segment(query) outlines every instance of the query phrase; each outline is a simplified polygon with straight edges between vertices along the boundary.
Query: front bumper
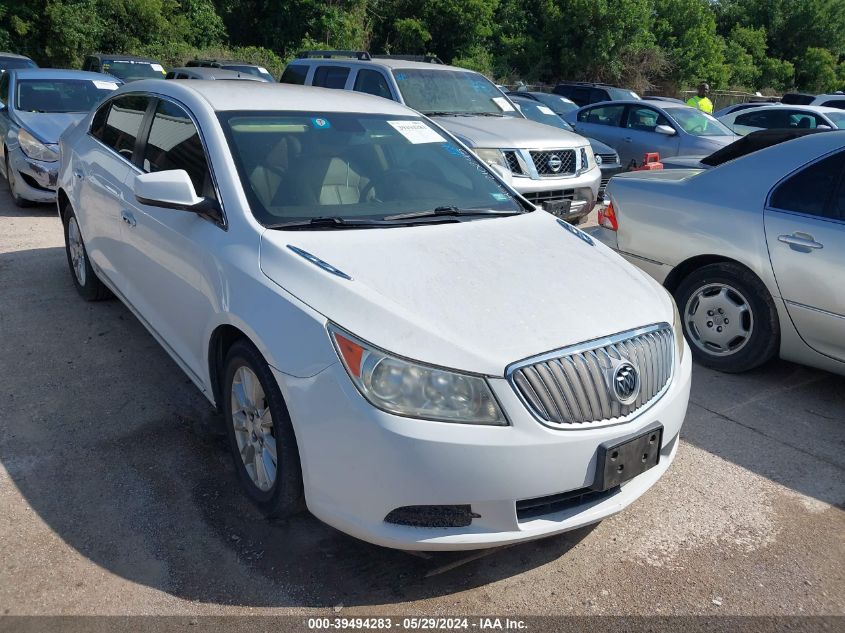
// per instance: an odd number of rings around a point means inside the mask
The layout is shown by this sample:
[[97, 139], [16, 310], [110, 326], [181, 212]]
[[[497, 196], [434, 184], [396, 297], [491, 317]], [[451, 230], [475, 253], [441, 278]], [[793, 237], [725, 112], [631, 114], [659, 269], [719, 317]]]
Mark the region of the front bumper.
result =
[[[511, 424], [505, 428], [424, 421], [396, 416], [374, 409], [357, 391], [339, 362], [309, 378], [295, 378], [274, 370], [293, 420], [302, 462], [306, 501], [310, 511], [322, 521], [354, 536], [379, 545], [408, 550], [450, 550], [484, 548], [530, 540], [570, 530], [601, 520], [625, 508], [653, 485], [668, 468], [677, 451], [679, 433], [686, 411], [690, 387], [691, 360], [688, 349], [666, 393], [634, 420], [620, 425], [572, 430], [552, 429], [542, 425], [528, 412], [505, 379], [490, 379], [490, 384]], [[516, 503], [589, 487], [595, 478], [598, 445], [605, 441], [637, 433], [657, 420], [664, 426], [660, 463], [609, 494], [550, 513], [519, 518]], [[470, 505], [477, 517], [466, 527], [415, 527], [385, 522], [385, 517], [396, 508], [428, 505]]]
[[19, 146], [9, 149], [9, 165], [16, 173], [16, 187], [19, 195], [29, 201], [41, 203], [47, 203], [55, 201], [59, 166], [59, 162], [45, 162], [32, 159], [25, 155]]
[[530, 202], [540, 208], [544, 208], [544, 203], [565, 200], [571, 200], [570, 213], [563, 219], [576, 224], [591, 212], [598, 198], [602, 175], [600, 168], [595, 167], [587, 171], [576, 175], [560, 178], [519, 176], [513, 175], [511, 186]]

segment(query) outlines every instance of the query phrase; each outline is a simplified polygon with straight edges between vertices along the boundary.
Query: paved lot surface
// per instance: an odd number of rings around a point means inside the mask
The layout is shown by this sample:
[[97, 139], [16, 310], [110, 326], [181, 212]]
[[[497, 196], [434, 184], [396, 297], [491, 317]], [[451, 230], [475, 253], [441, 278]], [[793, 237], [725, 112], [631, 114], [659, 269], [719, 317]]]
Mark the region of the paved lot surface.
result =
[[19, 210], [11, 204], [3, 184], [0, 190], [0, 550], [0, 614], [228, 614], [233, 613], [548, 614], [845, 614], [845, 379], [779, 361], [743, 377], [695, 369], [692, 398], [677, 462], [660, 483], [628, 510], [592, 528], [496, 552], [445, 570], [465, 556], [444, 553], [427, 560], [365, 544], [339, 533], [306, 515], [285, 524], [268, 524], [239, 494], [232, 465], [215, 428], [209, 405], [130, 313], [117, 301], [88, 305], [76, 296], [67, 270], [59, 222], [50, 207]]

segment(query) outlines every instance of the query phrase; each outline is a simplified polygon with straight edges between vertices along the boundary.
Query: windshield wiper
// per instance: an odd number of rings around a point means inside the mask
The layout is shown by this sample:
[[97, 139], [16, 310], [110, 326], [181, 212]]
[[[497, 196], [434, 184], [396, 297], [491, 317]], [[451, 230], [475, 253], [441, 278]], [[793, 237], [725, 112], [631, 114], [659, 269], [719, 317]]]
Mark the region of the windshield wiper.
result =
[[345, 218], [337, 216], [332, 216], [328, 217], [303, 218], [265, 226], [270, 229], [332, 229], [363, 228], [385, 226], [391, 225], [394, 223], [375, 219], [351, 218]]
[[463, 217], [480, 216], [505, 216], [518, 215], [524, 212], [519, 211], [502, 211], [491, 209], [464, 209], [454, 206], [441, 206], [431, 210], [385, 216], [383, 219], [388, 221], [421, 218], [449, 216], [459, 216]]
[[495, 112], [474, 112], [470, 113], [466, 113], [469, 115], [478, 116], [484, 116], [495, 117], [500, 118], [504, 116], [504, 114]]

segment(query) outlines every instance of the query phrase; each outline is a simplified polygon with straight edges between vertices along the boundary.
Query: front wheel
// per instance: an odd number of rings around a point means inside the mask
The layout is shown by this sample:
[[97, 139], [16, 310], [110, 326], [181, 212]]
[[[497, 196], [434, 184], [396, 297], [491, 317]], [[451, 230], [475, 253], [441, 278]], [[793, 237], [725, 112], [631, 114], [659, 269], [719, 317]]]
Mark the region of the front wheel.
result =
[[75, 286], [79, 294], [87, 301], [99, 301], [110, 298], [111, 294], [107, 287], [100, 281], [93, 269], [89, 260], [76, 216], [72, 211], [68, 210], [64, 223], [64, 231], [67, 260]]
[[272, 518], [287, 518], [301, 509], [303, 496], [300, 461], [295, 435], [280, 389], [266, 362], [255, 347], [242, 339], [233, 345], [227, 356], [224, 383], [224, 411], [231, 450], [238, 475], [247, 495], [254, 501], [265, 515]]
[[776, 354], [779, 343], [779, 324], [774, 303], [764, 284], [748, 269], [732, 263], [721, 263], [705, 266], [693, 272], [682, 281], [675, 293], [684, 331], [694, 358], [701, 364], [724, 372], [737, 373], [750, 370], [768, 361]]

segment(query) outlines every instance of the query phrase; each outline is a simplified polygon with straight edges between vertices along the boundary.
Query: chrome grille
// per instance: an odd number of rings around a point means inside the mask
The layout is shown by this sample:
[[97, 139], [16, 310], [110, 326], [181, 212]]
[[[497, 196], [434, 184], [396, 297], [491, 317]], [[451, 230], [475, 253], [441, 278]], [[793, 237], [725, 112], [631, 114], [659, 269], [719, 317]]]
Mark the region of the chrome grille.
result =
[[602, 195], [605, 191], [610, 179], [610, 175], [606, 177], [602, 177], [600, 183], [599, 191], [599, 195]]
[[[670, 325], [663, 323], [560, 350], [515, 364], [508, 369], [508, 377], [512, 385], [535, 416], [545, 423], [557, 426], [576, 426], [586, 424], [623, 422], [635, 412], [658, 398], [669, 383], [674, 361], [674, 336]], [[613, 368], [625, 359], [636, 367], [640, 381], [640, 392], [631, 404], [622, 404], [616, 397], [610, 385]]]
[[600, 153], [596, 154], [603, 160], [602, 165], [613, 165], [618, 163], [619, 161], [618, 155], [615, 153]]
[[520, 175], [524, 173], [521, 165], [520, 164], [515, 151], [509, 150], [504, 150], [504, 156], [512, 173]]
[[531, 192], [523, 194], [526, 199], [533, 204], [538, 205], [548, 201], [574, 200], [574, 189], [567, 189], [565, 190], [551, 190], [547, 191]]
[[563, 149], [559, 150], [539, 151], [531, 151], [530, 154], [537, 172], [540, 176], [555, 177], [574, 174], [576, 170], [576, 157], [575, 150], [569, 149]]

